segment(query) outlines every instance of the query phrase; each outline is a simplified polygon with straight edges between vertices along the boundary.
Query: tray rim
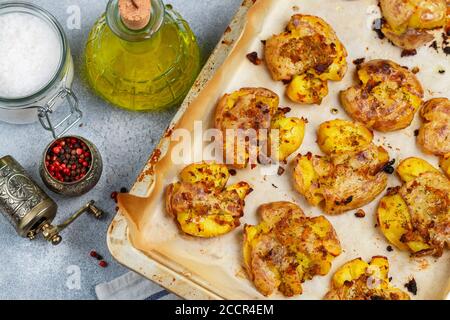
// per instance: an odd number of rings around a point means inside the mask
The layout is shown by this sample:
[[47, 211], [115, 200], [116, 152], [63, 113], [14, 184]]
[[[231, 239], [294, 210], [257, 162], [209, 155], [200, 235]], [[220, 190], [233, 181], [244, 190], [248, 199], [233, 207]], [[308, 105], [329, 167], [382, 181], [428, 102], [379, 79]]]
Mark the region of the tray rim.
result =
[[[149, 257], [144, 253], [133, 247], [129, 239], [127, 222], [123, 213], [119, 210], [109, 225], [107, 233], [107, 246], [114, 259], [125, 267], [158, 284], [169, 291], [184, 299], [213, 300], [222, 300], [223, 298], [198, 284], [188, 277], [174, 271]], [[248, 11], [258, 0], [244, 0], [202, 69], [193, 86], [158, 143], [153, 150], [160, 150], [165, 148], [165, 136], [178, 122], [188, 107], [226, 59], [240, 36], [246, 24], [246, 16]], [[130, 194], [138, 196], [145, 196], [152, 191], [153, 180], [152, 168], [155, 163], [155, 155], [153, 151], [131, 189]]]

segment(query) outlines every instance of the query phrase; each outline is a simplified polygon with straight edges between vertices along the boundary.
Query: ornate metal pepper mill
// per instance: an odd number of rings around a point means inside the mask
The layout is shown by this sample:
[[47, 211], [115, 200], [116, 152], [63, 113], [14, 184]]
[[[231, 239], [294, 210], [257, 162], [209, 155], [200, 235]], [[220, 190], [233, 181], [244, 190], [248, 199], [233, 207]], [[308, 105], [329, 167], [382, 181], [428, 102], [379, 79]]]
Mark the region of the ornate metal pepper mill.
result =
[[20, 236], [29, 238], [31, 240], [41, 233], [45, 239], [55, 245], [60, 243], [62, 239], [59, 233], [85, 212], [91, 214], [98, 219], [103, 216], [103, 211], [96, 207], [94, 201], [90, 201], [60, 225], [52, 225], [52, 222], [56, 215], [57, 209], [57, 205], [32, 179], [26, 172], [22, 166], [11, 156], [6, 156], [0, 159], [0, 210], [6, 218], [13, 225]]

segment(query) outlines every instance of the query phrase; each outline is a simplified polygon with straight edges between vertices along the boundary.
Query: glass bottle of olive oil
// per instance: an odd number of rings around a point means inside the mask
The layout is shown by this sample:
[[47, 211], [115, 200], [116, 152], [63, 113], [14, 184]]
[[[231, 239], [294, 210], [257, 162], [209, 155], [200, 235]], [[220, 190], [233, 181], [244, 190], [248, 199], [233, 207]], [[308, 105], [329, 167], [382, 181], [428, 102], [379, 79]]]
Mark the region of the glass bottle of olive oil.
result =
[[112, 104], [129, 110], [140, 111], [162, 110], [181, 103], [194, 81], [199, 71], [200, 65], [199, 50], [195, 36], [186, 21], [169, 6], [164, 6], [161, 0], [151, 0], [151, 13], [149, 22], [144, 28], [137, 30], [130, 29], [123, 23], [119, 10], [119, 0], [110, 0], [105, 14], [98, 20], [91, 31], [87, 44], [85, 53], [87, 78], [94, 91]]

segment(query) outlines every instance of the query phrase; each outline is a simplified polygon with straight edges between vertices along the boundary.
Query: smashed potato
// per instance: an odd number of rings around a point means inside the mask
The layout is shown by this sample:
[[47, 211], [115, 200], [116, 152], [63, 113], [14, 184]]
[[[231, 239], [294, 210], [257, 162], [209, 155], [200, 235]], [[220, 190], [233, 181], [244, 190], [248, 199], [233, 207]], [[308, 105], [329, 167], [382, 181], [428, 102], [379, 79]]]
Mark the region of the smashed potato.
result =
[[239, 220], [244, 213], [245, 198], [252, 190], [248, 183], [242, 182], [226, 187], [229, 177], [229, 172], [225, 165], [213, 163], [199, 163], [190, 165], [183, 169], [180, 175], [180, 181], [169, 185], [166, 192], [166, 210], [168, 214], [174, 217], [181, 230], [185, 233], [193, 236], [207, 238], [219, 236], [229, 232], [241, 224]]
[[306, 121], [307, 120], [293, 117], [286, 117], [284, 112], [278, 112], [274, 117], [271, 123], [271, 139], [268, 141], [272, 141], [278, 138], [278, 155], [276, 156], [276, 160], [281, 161], [285, 160], [288, 156], [295, 152], [301, 145], [303, 141], [305, 132]]
[[[223, 132], [224, 138], [224, 154], [227, 163], [237, 168], [245, 168], [251, 160], [256, 163], [255, 159], [251, 159], [252, 156], [270, 157], [275, 160], [280, 161], [284, 160], [291, 154], [297, 150], [303, 142], [306, 120], [292, 117], [286, 117], [285, 113], [289, 110], [279, 108], [279, 97], [273, 92], [264, 88], [243, 88], [230, 94], [225, 94], [218, 103], [215, 116], [215, 127]], [[278, 148], [275, 155], [270, 155], [272, 141]]]
[[326, 294], [325, 299], [334, 300], [409, 300], [410, 298], [406, 292], [392, 286], [389, 281], [389, 263], [387, 257], [376, 256], [368, 263], [360, 258], [355, 259], [346, 263], [334, 273], [331, 283], [331, 290]]
[[438, 170], [424, 160], [417, 158], [408, 158], [400, 163], [397, 172], [404, 184], [400, 187], [391, 189], [381, 201], [377, 211], [377, 218], [382, 232], [389, 241], [401, 250], [407, 250], [418, 256], [426, 255], [441, 256], [445, 247], [450, 243], [450, 181]]
[[318, 131], [318, 144], [322, 151], [327, 154], [348, 152], [351, 151], [360, 151], [366, 149], [371, 143], [373, 139], [373, 133], [363, 125], [359, 123], [336, 119], [334, 120], [328, 121], [321, 124]]
[[383, 16], [386, 22], [383, 26], [381, 30], [385, 36], [397, 46], [409, 50], [415, 49], [420, 46], [433, 40], [433, 35], [427, 30], [446, 27], [447, 9], [446, 0], [380, 0], [380, 5]]
[[450, 154], [450, 100], [446, 98], [436, 98], [428, 101], [424, 104], [420, 112], [422, 118], [424, 122], [419, 131], [417, 138], [418, 143], [426, 153], [433, 154], [440, 157], [444, 157], [446, 154]]
[[439, 171], [426, 161], [422, 159], [413, 157], [405, 159], [401, 162], [397, 168], [397, 172], [402, 182], [406, 183], [411, 181], [417, 178], [421, 174], [426, 172], [430, 172], [439, 173]]
[[279, 81], [290, 82], [287, 91], [287, 95], [292, 101], [302, 104], [320, 104], [322, 100], [328, 93], [328, 80], [339, 81], [343, 78], [347, 69], [347, 51], [329, 24], [320, 18], [315, 16], [296, 14], [291, 17], [285, 32], [273, 36], [266, 41], [265, 48], [265, 60], [273, 79]]
[[309, 203], [314, 206], [321, 206], [324, 211], [329, 214], [338, 214], [361, 207], [370, 202], [385, 189], [387, 182], [387, 176], [383, 171], [384, 166], [389, 162], [389, 155], [385, 149], [377, 146], [372, 143], [373, 136], [371, 132], [359, 124], [339, 119], [326, 122], [320, 125], [318, 133], [318, 141], [319, 145], [326, 156], [314, 156], [309, 153], [305, 155], [299, 155], [294, 170], [294, 184], [297, 191], [304, 196]]
[[408, 127], [411, 123], [415, 114], [421, 105], [424, 93], [421, 85], [413, 73], [392, 61], [386, 60], [372, 60], [358, 66], [357, 74], [360, 81], [358, 85], [351, 87], [340, 93], [340, 99], [343, 106], [346, 111], [353, 119], [361, 122], [369, 128], [375, 129], [384, 132], [395, 131]]
[[262, 205], [258, 208], [258, 213], [263, 220], [256, 226], [246, 225], [244, 231], [243, 251], [245, 267], [249, 277], [260, 292], [265, 296], [269, 296], [277, 289], [286, 296], [291, 297], [302, 293], [302, 283], [311, 279], [316, 275], [325, 275], [330, 271], [332, 260], [341, 253], [341, 246], [334, 229], [328, 220], [322, 216], [312, 218], [306, 217], [300, 207], [293, 203], [287, 202], [275, 202]]

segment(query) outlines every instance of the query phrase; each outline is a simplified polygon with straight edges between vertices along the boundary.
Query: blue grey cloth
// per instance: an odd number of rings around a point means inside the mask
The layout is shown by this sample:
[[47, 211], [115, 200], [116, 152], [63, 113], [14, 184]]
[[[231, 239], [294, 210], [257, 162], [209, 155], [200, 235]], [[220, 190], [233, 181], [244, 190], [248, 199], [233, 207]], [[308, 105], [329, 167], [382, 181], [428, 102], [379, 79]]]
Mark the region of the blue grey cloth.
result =
[[176, 295], [172, 294], [166, 290], [164, 290], [158, 285], [133, 272], [129, 272], [109, 282], [97, 285], [95, 289], [98, 300], [153, 300], [180, 299]]

